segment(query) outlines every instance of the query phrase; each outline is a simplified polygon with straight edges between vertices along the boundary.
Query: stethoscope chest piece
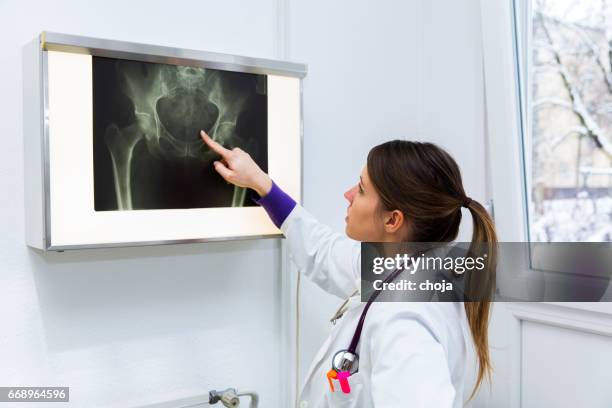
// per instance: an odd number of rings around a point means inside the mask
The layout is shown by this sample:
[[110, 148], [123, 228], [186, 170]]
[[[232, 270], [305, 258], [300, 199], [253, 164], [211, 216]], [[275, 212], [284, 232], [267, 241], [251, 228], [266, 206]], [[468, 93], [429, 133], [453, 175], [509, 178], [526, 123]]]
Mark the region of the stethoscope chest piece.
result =
[[359, 359], [357, 354], [345, 349], [339, 351], [335, 353], [332, 359], [332, 368], [337, 372], [349, 371], [351, 375], [357, 372], [359, 367]]
[[[349, 376], [357, 372], [359, 367], [359, 358], [357, 353], [357, 349], [364, 323], [367, 312], [373, 302], [381, 291], [377, 290], [370, 295], [362, 312], [348, 349], [343, 349], [335, 353], [332, 359], [332, 369], [327, 373], [327, 377], [330, 383], [330, 389], [334, 390], [332, 378], [338, 378], [341, 382], [344, 392], [349, 392], [350, 390], [346, 376]], [[384, 281], [385, 283], [393, 280], [401, 271], [401, 269], [395, 269]], [[332, 320], [336, 317], [337, 313]]]

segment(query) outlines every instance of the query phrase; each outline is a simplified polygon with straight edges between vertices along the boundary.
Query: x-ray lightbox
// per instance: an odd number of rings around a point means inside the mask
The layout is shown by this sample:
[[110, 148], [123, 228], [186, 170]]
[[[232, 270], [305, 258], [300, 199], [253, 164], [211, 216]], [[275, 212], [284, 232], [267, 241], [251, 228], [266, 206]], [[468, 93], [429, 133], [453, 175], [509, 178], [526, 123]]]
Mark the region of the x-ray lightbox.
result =
[[275, 182], [300, 203], [302, 195], [302, 81], [307, 69], [303, 64], [44, 32], [23, 49], [26, 234], [28, 246], [48, 250], [201, 242], [213, 240], [277, 237], [282, 236], [262, 208], [251, 202], [249, 190], [226, 183], [214, 170], [212, 162], [219, 157], [205, 145], [199, 135], [200, 128], [228, 148], [239, 147], [246, 151]]

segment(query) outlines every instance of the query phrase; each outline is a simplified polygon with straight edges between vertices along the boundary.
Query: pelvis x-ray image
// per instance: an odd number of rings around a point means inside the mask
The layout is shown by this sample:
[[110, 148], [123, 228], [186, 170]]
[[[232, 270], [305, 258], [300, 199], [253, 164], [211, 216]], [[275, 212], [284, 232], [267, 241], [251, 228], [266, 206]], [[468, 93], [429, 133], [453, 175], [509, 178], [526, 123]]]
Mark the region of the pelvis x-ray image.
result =
[[263, 170], [267, 172], [267, 89], [266, 76], [254, 74], [99, 57], [93, 57], [94, 197], [96, 211], [250, 206], [255, 205], [246, 195], [246, 189], [227, 184], [215, 170], [211, 163], [220, 157], [210, 150], [200, 138], [199, 130], [203, 129], [214, 139], [228, 148], [239, 147], [249, 153]]

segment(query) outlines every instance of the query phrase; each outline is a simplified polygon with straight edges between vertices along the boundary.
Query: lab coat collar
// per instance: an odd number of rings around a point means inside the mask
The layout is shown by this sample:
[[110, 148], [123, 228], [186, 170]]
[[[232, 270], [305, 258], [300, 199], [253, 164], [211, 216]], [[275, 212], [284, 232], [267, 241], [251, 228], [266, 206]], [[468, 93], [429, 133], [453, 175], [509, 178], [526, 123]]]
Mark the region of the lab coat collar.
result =
[[360, 290], [356, 289], [340, 306], [338, 309], [330, 319], [331, 324], [335, 324], [338, 319], [341, 318], [346, 311], [356, 306], [355, 299], [360, 297]]

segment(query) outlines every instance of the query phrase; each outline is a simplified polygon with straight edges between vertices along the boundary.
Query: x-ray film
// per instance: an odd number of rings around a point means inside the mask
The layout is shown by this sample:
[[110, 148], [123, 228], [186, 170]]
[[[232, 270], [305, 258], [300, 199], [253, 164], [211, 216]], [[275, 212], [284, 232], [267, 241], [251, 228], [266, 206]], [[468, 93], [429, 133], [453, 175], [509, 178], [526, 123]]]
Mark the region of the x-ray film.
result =
[[250, 154], [264, 171], [268, 171], [268, 122], [267, 76], [255, 74], [187, 66], [172, 65], [93, 56], [92, 60], [94, 195], [95, 211], [154, 209], [170, 209], [255, 206], [247, 195], [247, 189], [228, 184], [214, 169], [212, 162], [220, 157], [204, 144], [198, 133], [202, 128], [214, 139], [228, 148], [239, 147]]

